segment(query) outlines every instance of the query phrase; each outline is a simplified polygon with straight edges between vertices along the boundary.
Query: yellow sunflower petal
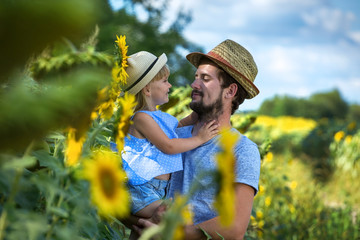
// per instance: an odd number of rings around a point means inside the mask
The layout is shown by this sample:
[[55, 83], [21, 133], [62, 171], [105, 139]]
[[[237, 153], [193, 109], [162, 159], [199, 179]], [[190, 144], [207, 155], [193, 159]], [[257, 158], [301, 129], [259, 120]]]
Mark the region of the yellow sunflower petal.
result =
[[117, 83], [126, 84], [126, 80], [128, 76], [125, 70], [125, 69], [128, 65], [127, 63], [128, 55], [127, 57], [128, 46], [126, 46], [126, 36], [116, 36], [117, 40], [115, 42], [117, 43], [119, 51], [119, 53], [121, 56], [121, 63], [116, 63], [113, 69], [112, 74], [113, 78]]
[[134, 108], [136, 104], [135, 96], [126, 92], [123, 97], [122, 97], [118, 99], [122, 112], [121, 110], [121, 116], [119, 120], [119, 122], [117, 126], [117, 130], [115, 139], [119, 152], [124, 146], [124, 138], [127, 134], [130, 126], [132, 123], [131, 118], [134, 113]]
[[102, 149], [95, 151], [92, 158], [84, 160], [84, 168], [82, 172], [82, 177], [90, 182], [90, 191], [93, 204], [97, 207], [99, 215], [105, 217], [111, 216], [118, 217], [123, 217], [129, 214], [129, 193], [128, 193], [125, 185], [126, 179], [126, 174], [121, 168], [121, 159], [119, 155], [109, 150]]
[[69, 167], [77, 165], [82, 151], [83, 144], [85, 141], [85, 137], [80, 137], [77, 141], [75, 136], [77, 130], [74, 128], [70, 128], [68, 132], [66, 143], [65, 156], [65, 165]]

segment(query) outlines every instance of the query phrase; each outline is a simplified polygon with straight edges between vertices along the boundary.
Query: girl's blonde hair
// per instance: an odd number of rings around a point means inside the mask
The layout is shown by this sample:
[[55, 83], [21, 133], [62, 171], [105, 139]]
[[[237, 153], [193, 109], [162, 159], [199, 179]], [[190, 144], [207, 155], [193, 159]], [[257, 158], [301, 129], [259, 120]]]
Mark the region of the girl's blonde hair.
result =
[[[135, 96], [137, 103], [137, 104], [135, 107], [134, 112], [144, 109], [146, 106], [145, 95], [144, 97], [143, 93], [141, 89]], [[170, 75], [170, 70], [167, 64], [166, 63], [154, 77], [150, 82], [161, 80], [162, 78], [167, 77]]]

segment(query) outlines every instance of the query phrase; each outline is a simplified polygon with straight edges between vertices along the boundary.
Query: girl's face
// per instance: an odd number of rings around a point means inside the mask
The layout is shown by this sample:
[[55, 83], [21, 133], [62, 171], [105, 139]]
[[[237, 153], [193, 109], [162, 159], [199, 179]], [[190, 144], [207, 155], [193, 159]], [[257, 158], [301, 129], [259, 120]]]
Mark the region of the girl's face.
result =
[[153, 104], [157, 105], [161, 105], [168, 102], [169, 100], [168, 96], [169, 90], [172, 86], [168, 81], [168, 76], [164, 76], [162, 79], [153, 81], [149, 84], [150, 91], [151, 97]]

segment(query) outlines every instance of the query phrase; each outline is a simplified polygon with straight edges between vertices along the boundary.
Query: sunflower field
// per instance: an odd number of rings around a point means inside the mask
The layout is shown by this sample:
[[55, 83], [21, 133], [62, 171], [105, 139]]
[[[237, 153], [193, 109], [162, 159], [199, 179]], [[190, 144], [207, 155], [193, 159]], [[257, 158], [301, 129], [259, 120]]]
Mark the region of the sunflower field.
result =
[[[126, 82], [127, 76], [126, 72], [128, 47], [125, 36], [114, 35], [114, 54], [96, 51], [96, 46], [99, 29], [95, 28], [92, 35], [87, 37], [86, 41], [79, 41], [87, 30], [86, 26], [93, 24], [91, 16], [96, 13], [96, 6], [82, 1], [65, 1], [54, 4], [43, 2], [31, 4], [26, 1], [13, 2], [9, 1], [7, 11], [0, 7], [2, 19], [10, 28], [0, 28], [13, 38], [17, 36], [11, 29], [27, 30], [20, 22], [9, 20], [16, 19], [20, 10], [29, 23], [41, 27], [34, 29], [25, 47], [20, 51], [15, 47], [20, 43], [1, 38], [2, 46], [8, 46], [3, 52], [1, 65], [0, 114], [1, 135], [0, 154], [0, 239], [128, 239], [130, 231], [121, 221], [129, 215], [129, 195], [126, 185], [126, 175], [122, 168], [121, 154], [135, 104], [135, 97], [126, 93], [121, 95], [121, 85]], [[191, 223], [192, 212], [185, 206], [189, 196], [175, 196], [158, 227], [150, 229], [143, 234], [142, 239], [150, 239], [156, 235], [163, 239], [183, 239], [182, 225]], [[216, 179], [223, 178], [215, 203], [223, 224], [231, 224], [234, 204], [226, 204], [228, 208], [221, 208], [227, 200], [235, 198], [232, 189], [232, 175], [227, 174], [233, 167], [232, 145], [227, 143], [236, 141], [233, 135], [224, 135], [221, 140], [224, 150], [216, 159], [229, 158], [228, 164], [224, 164], [216, 171], [209, 173]], [[178, 88], [173, 91], [170, 103], [163, 109], [180, 118], [189, 113], [189, 88]], [[60, 24], [55, 16], [60, 15], [65, 8], [69, 10], [67, 17], [74, 19], [80, 16], [78, 10], [85, 9], [89, 13], [78, 22], [62, 21], [62, 26], [54, 31], [45, 28], [44, 21], [53, 26]], [[111, 143], [116, 143], [118, 153], [110, 150]], [[70, 38], [63, 38], [62, 35], [72, 35], [68, 32], [76, 33]], [[194, 191], [200, 186], [194, 186]]]
[[[126, 81], [127, 52], [132, 43], [126, 43], [126, 36], [114, 34], [114, 54], [98, 52], [96, 48], [98, 28], [92, 29], [93, 35], [86, 36], [94, 25], [97, 14], [96, 1], [67, 0], [50, 2], [42, 1], [36, 2], [20, 1], [6, 1], [7, 9], [0, 7], [0, 32], [4, 37], [0, 38], [1, 59], [0, 98], [0, 240], [27, 239], [128, 239], [130, 231], [121, 221], [129, 215], [129, 194], [126, 187], [126, 177], [119, 154], [110, 150], [110, 143], [116, 143], [118, 149], [122, 149], [135, 103], [134, 95], [121, 95], [121, 84]], [[236, 113], [232, 118], [232, 125], [258, 144], [262, 159], [259, 191], [255, 198], [251, 219], [245, 239], [360, 239], [360, 194], [356, 190], [360, 185], [360, 135], [359, 122], [341, 122], [325, 119], [319, 121], [284, 116], [275, 118], [253, 114]], [[222, 224], [227, 225], [232, 221], [233, 210], [232, 173], [232, 162], [231, 143], [236, 140], [230, 135], [222, 135], [220, 141], [224, 150], [216, 157], [219, 163], [219, 169], [211, 173], [215, 179], [222, 179], [215, 202]], [[189, 196], [178, 195], [169, 204], [169, 208], [159, 225], [144, 232], [142, 239], [150, 239], [156, 236], [160, 239], [183, 239], [182, 225], [191, 223], [192, 214], [186, 204]], [[169, 103], [161, 108], [180, 119], [189, 114], [190, 87], [175, 87], [172, 91]]]
[[[356, 122], [338, 122], [325, 119], [318, 121], [296, 117], [284, 116], [279, 117], [257, 116], [254, 122], [245, 134], [259, 143], [271, 140], [272, 144], [262, 161], [259, 192], [256, 196], [247, 238], [252, 239], [360, 239], [360, 196], [355, 190], [359, 185], [358, 179], [360, 160], [359, 129]], [[314, 146], [308, 144], [313, 142]]]

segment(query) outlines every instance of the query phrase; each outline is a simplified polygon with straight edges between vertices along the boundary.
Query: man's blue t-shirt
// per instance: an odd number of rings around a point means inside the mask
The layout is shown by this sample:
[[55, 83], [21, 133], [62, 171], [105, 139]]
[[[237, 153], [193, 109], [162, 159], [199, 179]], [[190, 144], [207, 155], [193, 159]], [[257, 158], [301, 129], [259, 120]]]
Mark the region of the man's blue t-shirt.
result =
[[[182, 154], [183, 160], [183, 171], [174, 172], [171, 177], [170, 192], [170, 196], [174, 196], [175, 191], [183, 194], [187, 194], [195, 180], [204, 186], [192, 196], [189, 203], [191, 205], [194, 215], [194, 224], [198, 224], [202, 222], [218, 216], [217, 211], [213, 208], [213, 204], [216, 193], [216, 184], [209, 184], [213, 181], [211, 176], [201, 176], [206, 171], [217, 169], [215, 155], [220, 149], [217, 143], [219, 137], [215, 137], [199, 147]], [[239, 139], [234, 149], [234, 153], [236, 158], [235, 175], [235, 182], [245, 184], [254, 188], [255, 194], [258, 190], [258, 186], [260, 173], [260, 155], [257, 145], [233, 128], [230, 130], [239, 134]], [[177, 131], [179, 138], [187, 138], [192, 136], [191, 132], [193, 126], [189, 126], [185, 127], [179, 128], [175, 131]]]

